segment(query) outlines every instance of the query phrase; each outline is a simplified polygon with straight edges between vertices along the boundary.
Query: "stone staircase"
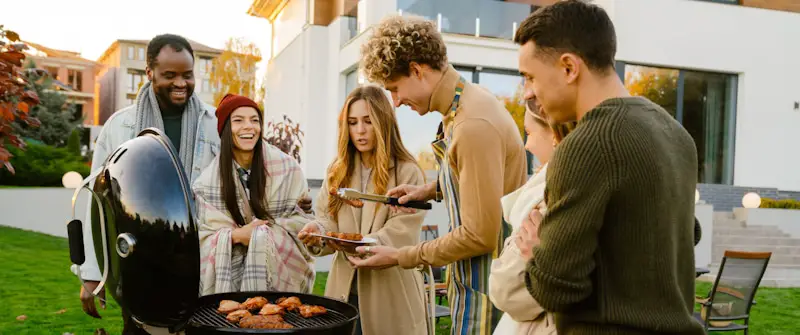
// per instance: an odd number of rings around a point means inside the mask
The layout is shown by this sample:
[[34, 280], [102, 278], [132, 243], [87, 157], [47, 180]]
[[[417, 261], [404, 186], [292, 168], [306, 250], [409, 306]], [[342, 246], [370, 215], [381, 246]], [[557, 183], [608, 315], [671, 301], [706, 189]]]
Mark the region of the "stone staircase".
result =
[[720, 264], [726, 250], [761, 252], [772, 252], [768, 267], [760, 286], [771, 287], [800, 287], [800, 238], [793, 237], [774, 226], [748, 226], [745, 221], [737, 219], [732, 212], [715, 212], [713, 220], [712, 251], [712, 263], [709, 269], [711, 273], [702, 277], [707, 280], [714, 280]]

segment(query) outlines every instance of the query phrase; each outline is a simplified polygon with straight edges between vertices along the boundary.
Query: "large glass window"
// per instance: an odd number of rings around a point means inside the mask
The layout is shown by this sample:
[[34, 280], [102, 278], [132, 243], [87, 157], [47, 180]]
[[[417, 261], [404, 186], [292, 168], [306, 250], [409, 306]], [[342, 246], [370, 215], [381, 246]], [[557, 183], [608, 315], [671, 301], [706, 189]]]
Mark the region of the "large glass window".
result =
[[698, 155], [698, 183], [733, 184], [734, 139], [737, 89], [737, 75], [623, 64], [624, 70], [625, 85], [633, 95], [643, 96], [660, 105], [677, 119], [691, 135], [696, 143]]
[[[401, 137], [408, 150], [417, 157], [428, 155], [432, 150], [430, 146], [435, 137], [442, 115], [436, 112], [430, 112], [423, 116], [405, 106], [400, 106], [396, 111]], [[491, 69], [460, 66], [456, 66], [457, 72], [467, 80], [478, 84], [492, 92], [505, 103], [507, 109], [514, 109], [514, 106], [524, 106], [520, 103], [515, 103], [519, 98], [522, 79], [515, 71]], [[532, 161], [529, 167], [533, 166]]]
[[355, 89], [358, 85], [358, 71], [359, 70], [355, 69], [345, 75], [345, 89], [344, 96], [346, 100], [347, 95]]

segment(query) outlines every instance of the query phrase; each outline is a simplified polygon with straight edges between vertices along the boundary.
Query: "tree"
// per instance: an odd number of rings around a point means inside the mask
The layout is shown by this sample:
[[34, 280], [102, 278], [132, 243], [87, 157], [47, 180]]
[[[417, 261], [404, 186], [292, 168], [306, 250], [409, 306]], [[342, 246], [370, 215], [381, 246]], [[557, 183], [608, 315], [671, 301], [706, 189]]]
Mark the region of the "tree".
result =
[[261, 59], [261, 53], [259, 49], [255, 44], [239, 38], [231, 38], [227, 41], [224, 51], [213, 62], [210, 79], [210, 84], [215, 90], [214, 97], [215, 105], [218, 105], [222, 98], [228, 93], [239, 94], [250, 98], [258, 102], [261, 109], [263, 110], [264, 85], [257, 86], [255, 74], [255, 69], [256, 65]]
[[29, 85], [29, 89], [33, 90], [38, 95], [40, 103], [30, 110], [30, 116], [37, 118], [42, 124], [37, 127], [32, 127], [22, 122], [14, 122], [13, 127], [20, 136], [38, 141], [51, 146], [60, 147], [65, 146], [71, 133], [82, 123], [82, 119], [73, 120], [74, 104], [68, 103], [66, 95], [58, 91], [53, 83], [54, 80], [48, 72], [42, 69], [38, 69], [32, 60], [26, 64], [24, 75]]
[[436, 170], [438, 164], [433, 153], [429, 151], [423, 150], [417, 154], [417, 161], [423, 171]]
[[76, 129], [72, 130], [67, 141], [67, 150], [72, 153], [76, 155], [80, 156], [81, 152], [80, 141], [80, 130], [76, 128]]
[[521, 138], [525, 139], [524, 132], [524, 120], [526, 109], [524, 99], [523, 97], [524, 91], [523, 85], [519, 85], [513, 96], [509, 97], [505, 96], [498, 96], [498, 98], [504, 103], [505, 107], [509, 112], [514, 120], [518, 128]]
[[19, 34], [9, 30], [5, 30], [3, 25], [0, 25], [0, 164], [14, 174], [14, 170], [9, 161], [12, 155], [5, 145], [24, 149], [25, 144], [20, 138], [16, 131], [11, 124], [18, 120], [32, 127], [39, 126], [39, 121], [28, 115], [29, 110], [40, 102], [36, 92], [30, 90], [21, 69], [25, 56], [23, 52], [28, 46], [20, 42]]

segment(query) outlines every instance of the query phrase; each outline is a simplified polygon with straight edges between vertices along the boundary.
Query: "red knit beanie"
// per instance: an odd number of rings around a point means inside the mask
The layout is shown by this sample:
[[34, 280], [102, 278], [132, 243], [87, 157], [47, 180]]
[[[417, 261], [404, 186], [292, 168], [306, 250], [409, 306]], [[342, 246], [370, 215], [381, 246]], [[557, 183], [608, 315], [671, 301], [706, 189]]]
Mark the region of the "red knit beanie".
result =
[[216, 114], [218, 121], [218, 126], [217, 126], [219, 135], [221, 135], [226, 121], [227, 121], [233, 111], [240, 107], [253, 107], [257, 111], [262, 122], [263, 122], [263, 113], [256, 102], [246, 97], [228, 93], [224, 96], [216, 110]]

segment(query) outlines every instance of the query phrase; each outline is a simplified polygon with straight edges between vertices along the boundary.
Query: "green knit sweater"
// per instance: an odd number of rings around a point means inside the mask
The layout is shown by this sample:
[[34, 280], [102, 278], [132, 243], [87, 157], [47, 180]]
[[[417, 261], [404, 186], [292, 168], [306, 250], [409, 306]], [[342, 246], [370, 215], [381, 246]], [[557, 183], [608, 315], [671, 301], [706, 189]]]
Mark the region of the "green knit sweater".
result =
[[644, 98], [627, 97], [606, 100], [584, 116], [576, 128], [558, 147], [548, 167], [546, 197], [548, 209], [539, 231], [541, 244], [534, 248], [525, 278], [529, 291], [545, 310], [554, 312], [559, 335], [578, 334], [705, 334], [700, 325], [693, 318], [695, 268], [693, 244], [694, 200], [698, 167], [695, 144], [685, 129], [662, 108]]

